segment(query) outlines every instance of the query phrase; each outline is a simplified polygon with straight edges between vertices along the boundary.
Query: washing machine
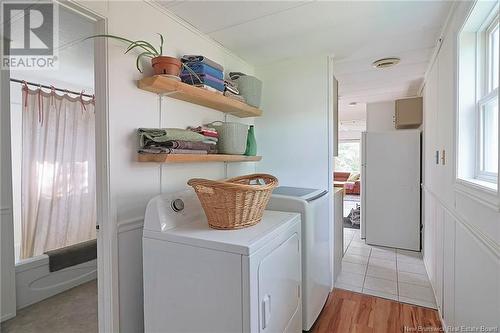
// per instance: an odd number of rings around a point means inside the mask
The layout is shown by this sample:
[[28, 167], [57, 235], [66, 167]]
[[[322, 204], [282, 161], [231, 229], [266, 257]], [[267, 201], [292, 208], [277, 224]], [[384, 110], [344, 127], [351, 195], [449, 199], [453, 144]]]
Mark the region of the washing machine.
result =
[[333, 240], [331, 236], [333, 231], [333, 224], [329, 217], [329, 193], [325, 190], [282, 186], [275, 189], [268, 204], [267, 209], [272, 210], [300, 213], [302, 222], [302, 287], [303, 330], [309, 331], [320, 313], [332, 288], [333, 270], [332, 264], [333, 252]]
[[265, 211], [262, 221], [254, 226], [237, 230], [216, 230], [209, 227], [198, 199], [193, 190], [157, 196], [150, 201], [146, 210], [143, 238], [144, 323], [146, 332], [295, 332], [301, 332], [302, 309], [301, 294], [301, 227], [300, 214], [287, 212]]

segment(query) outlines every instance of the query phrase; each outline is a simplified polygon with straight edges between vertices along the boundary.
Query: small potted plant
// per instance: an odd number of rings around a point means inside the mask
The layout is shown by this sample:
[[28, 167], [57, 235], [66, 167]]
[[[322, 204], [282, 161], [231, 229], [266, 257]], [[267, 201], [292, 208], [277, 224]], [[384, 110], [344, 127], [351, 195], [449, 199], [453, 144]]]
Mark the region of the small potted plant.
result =
[[160, 44], [159, 48], [155, 48], [151, 43], [143, 40], [139, 40], [133, 41], [123, 37], [107, 34], [102, 34], [88, 37], [87, 39], [92, 38], [110, 38], [118, 40], [128, 44], [125, 54], [126, 54], [135, 49], [141, 50], [136, 59], [136, 66], [139, 72], [143, 72], [140, 66], [140, 62], [143, 57], [150, 58], [155, 75], [169, 75], [178, 77], [182, 66], [197, 77], [197, 76], [189, 67], [184, 64], [177, 58], [163, 55], [163, 49], [164, 39], [163, 35], [158, 33], [160, 37]]

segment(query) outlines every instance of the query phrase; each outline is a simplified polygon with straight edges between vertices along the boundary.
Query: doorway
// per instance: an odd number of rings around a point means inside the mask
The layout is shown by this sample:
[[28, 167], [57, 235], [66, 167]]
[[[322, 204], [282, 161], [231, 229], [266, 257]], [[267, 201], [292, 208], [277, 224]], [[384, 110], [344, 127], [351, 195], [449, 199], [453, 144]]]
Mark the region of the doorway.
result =
[[361, 144], [360, 140], [354, 139], [344, 140], [339, 141], [339, 148], [338, 155], [335, 159], [334, 186], [343, 188], [343, 234], [344, 254], [353, 239], [360, 237], [361, 205]]
[[[101, 249], [97, 258], [97, 248], [106, 234], [96, 231], [99, 221], [105, 221], [102, 206], [106, 206], [108, 194], [98, 182], [108, 178], [101, 165], [102, 153], [97, 147], [108, 144], [101, 139], [107, 137], [107, 124], [100, 121], [105, 118], [105, 76], [95, 77], [97, 60], [105, 68], [104, 45], [84, 38], [103, 31], [103, 20], [77, 7], [54, 3], [54, 18], [57, 22], [52, 31], [41, 29], [40, 36], [52, 33], [59, 39], [54, 49], [58, 62], [55, 68], [33, 70], [12, 67], [8, 70], [2, 70], [2, 132], [7, 134], [2, 139], [2, 157], [9, 155], [7, 159], [2, 159], [2, 171], [9, 184], [9, 193], [2, 193], [2, 213], [2, 281], [2, 308], [2, 332], [69, 331], [75, 327], [90, 332], [98, 332], [98, 308], [106, 306], [98, 295], [97, 274], [102, 262], [109, 253]], [[11, 29], [10, 43], [12, 47], [22, 30]], [[26, 18], [23, 14], [11, 16], [12, 26]], [[27, 8], [37, 11], [37, 4], [32, 4]], [[10, 223], [10, 228], [3, 228]]]

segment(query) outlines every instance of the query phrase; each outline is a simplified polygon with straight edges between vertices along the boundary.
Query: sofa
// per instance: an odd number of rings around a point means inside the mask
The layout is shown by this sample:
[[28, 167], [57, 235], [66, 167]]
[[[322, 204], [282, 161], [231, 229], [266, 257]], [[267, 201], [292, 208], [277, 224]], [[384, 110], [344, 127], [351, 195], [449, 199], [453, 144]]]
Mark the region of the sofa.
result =
[[356, 195], [360, 195], [360, 181], [358, 173], [344, 172], [334, 172], [334, 186], [343, 188], [345, 194]]

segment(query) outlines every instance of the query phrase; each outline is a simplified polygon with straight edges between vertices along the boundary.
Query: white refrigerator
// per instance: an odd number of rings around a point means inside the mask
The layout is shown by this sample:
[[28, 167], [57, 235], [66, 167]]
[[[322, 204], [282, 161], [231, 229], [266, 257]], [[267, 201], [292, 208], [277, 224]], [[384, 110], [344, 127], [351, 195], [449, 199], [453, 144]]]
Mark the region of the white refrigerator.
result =
[[365, 238], [367, 244], [419, 251], [421, 247], [421, 220], [420, 216], [421, 198], [420, 190], [421, 180], [421, 135], [419, 130], [398, 130], [386, 132], [364, 132], [362, 136], [362, 163], [361, 186], [361, 238]]

